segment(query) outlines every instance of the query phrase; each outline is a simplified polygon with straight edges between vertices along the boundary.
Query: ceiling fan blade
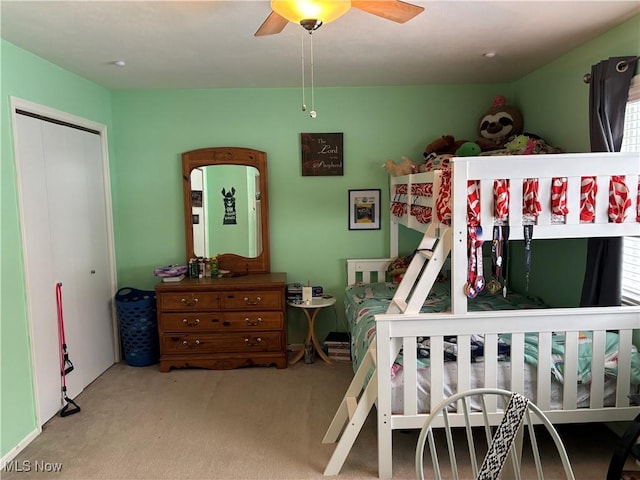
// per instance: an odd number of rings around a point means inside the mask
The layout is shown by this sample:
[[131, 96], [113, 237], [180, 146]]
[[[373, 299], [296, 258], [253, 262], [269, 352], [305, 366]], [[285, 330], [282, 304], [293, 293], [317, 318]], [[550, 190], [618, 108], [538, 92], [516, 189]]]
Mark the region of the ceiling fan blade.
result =
[[255, 33], [254, 36], [262, 36], [280, 33], [288, 23], [288, 20], [283, 17], [276, 12], [272, 11], [271, 13]]
[[398, 0], [374, 0], [366, 1], [352, 0], [352, 7], [356, 8], [379, 17], [399, 23], [405, 23], [424, 11], [424, 7], [414, 5]]

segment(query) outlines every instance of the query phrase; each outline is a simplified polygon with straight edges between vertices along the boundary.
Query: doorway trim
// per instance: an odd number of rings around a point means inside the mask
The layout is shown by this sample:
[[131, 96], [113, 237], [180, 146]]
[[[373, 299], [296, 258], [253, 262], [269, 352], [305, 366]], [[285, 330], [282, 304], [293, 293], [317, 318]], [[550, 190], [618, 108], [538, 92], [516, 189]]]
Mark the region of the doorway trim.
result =
[[22, 186], [22, 176], [17, 147], [18, 143], [17, 116], [25, 113], [18, 113], [19, 110], [45, 120], [49, 119], [53, 122], [97, 133], [100, 137], [102, 161], [102, 171], [104, 182], [104, 195], [107, 235], [107, 254], [109, 265], [109, 280], [111, 299], [111, 313], [115, 362], [121, 361], [121, 354], [120, 339], [114, 298], [117, 290], [113, 220], [113, 212], [109, 164], [107, 129], [105, 125], [77, 116], [16, 97], [10, 96], [13, 148], [18, 200], [18, 204], [23, 262], [24, 282], [26, 301], [26, 310], [28, 327], [32, 377], [32, 384], [34, 395], [38, 434], [42, 431], [42, 427], [38, 388], [35, 370], [35, 354], [32, 342], [35, 327], [31, 312], [30, 297], [33, 293], [30, 288], [29, 272], [27, 268], [27, 252], [24, 247], [24, 240], [26, 236], [23, 205], [24, 201]]

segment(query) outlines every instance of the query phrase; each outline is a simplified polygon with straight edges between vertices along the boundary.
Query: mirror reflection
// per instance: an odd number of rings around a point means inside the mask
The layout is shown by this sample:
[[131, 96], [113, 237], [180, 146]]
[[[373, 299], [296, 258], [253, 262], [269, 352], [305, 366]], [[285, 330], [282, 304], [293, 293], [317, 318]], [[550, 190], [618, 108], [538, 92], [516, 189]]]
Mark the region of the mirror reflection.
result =
[[256, 167], [237, 165], [209, 165], [192, 169], [190, 174], [193, 245], [195, 255], [201, 257], [210, 257], [223, 253], [232, 253], [243, 257], [254, 258], [260, 255], [262, 250], [260, 173]]

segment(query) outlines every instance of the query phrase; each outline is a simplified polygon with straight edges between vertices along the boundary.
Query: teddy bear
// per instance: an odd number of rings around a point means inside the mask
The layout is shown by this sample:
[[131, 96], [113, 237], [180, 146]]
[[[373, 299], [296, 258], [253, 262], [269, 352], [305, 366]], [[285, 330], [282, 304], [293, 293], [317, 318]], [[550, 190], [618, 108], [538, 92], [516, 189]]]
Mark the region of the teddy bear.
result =
[[493, 101], [491, 108], [480, 118], [479, 125], [479, 133], [480, 137], [474, 142], [479, 145], [482, 151], [502, 149], [507, 141], [523, 132], [523, 119], [519, 110], [512, 106], [508, 105], [504, 96], [496, 96]]
[[410, 264], [413, 255], [409, 256], [403, 256], [397, 257], [391, 261], [387, 269], [387, 274], [393, 283], [400, 283], [402, 280]]
[[403, 156], [401, 161], [398, 165], [392, 160], [388, 160], [383, 164], [383, 168], [389, 173], [393, 176], [398, 176], [411, 174], [416, 172], [418, 169], [417, 165], [408, 158]]
[[419, 165], [418, 170], [420, 172], [429, 172], [435, 170], [446, 170], [450, 168], [450, 162], [454, 155], [450, 154], [442, 154], [438, 155], [432, 152], [426, 159], [425, 163]]
[[453, 135], [443, 135], [426, 145], [423, 154], [424, 159], [426, 160], [434, 154], [438, 155], [443, 154], [455, 154], [458, 149], [468, 141], [466, 140], [456, 140]]

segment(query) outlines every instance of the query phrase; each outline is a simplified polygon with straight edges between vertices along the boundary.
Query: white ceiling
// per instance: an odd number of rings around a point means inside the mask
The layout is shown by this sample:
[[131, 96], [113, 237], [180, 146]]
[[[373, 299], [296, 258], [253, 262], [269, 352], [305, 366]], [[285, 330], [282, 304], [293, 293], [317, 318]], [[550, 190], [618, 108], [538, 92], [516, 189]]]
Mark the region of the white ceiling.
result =
[[[252, 36], [271, 10], [268, 1], [62, 1], [0, 0], [1, 38], [110, 89], [200, 88], [227, 87], [288, 87], [301, 85], [302, 45], [304, 40], [306, 63], [310, 61], [310, 35], [298, 25], [288, 24], [281, 34], [262, 37]], [[615, 26], [640, 13], [640, 1], [478, 1], [408, 0], [426, 10], [406, 24], [399, 24], [353, 9], [335, 22], [323, 26], [313, 35], [314, 81], [316, 86], [353, 86], [512, 82]], [[127, 61], [125, 68], [112, 65], [117, 60]], [[495, 58], [484, 58], [482, 53], [496, 51]], [[637, 50], [618, 55], [638, 54]], [[307, 71], [306, 82], [311, 82]]]

